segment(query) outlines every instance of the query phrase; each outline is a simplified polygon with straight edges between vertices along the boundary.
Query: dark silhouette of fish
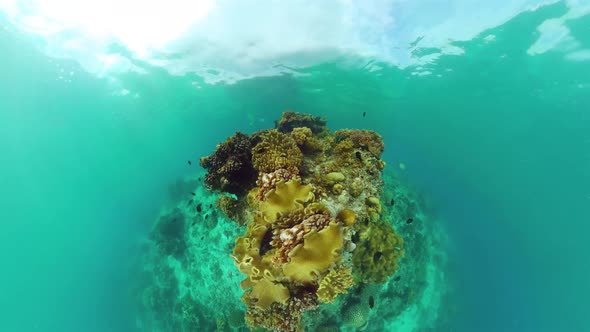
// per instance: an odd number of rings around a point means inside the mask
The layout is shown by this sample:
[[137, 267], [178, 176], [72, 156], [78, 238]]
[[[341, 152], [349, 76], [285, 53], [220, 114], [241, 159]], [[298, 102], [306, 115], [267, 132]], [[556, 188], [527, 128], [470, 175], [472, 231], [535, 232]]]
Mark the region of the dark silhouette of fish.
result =
[[196, 210], [197, 208], [197, 212], [201, 212], [202, 210], [202, 204], [198, 204]]
[[408, 224], [410, 224], [414, 221], [413, 218], [408, 218], [406, 222]]
[[394, 279], [394, 281], [399, 281], [401, 278], [401, 276], [396, 276]]
[[187, 206], [192, 204], [193, 203], [193, 199], [191, 199], [187, 202]]
[[191, 192], [191, 195], [193, 196], [197, 195], [193, 192]]
[[362, 116], [365, 117], [366, 116], [366, 112], [367, 111], [363, 112]]
[[373, 296], [369, 296], [368, 301], [369, 307], [372, 309], [374, 306], [374, 298]]
[[192, 163], [189, 159], [188, 161], [188, 164], [189, 166], [193, 164]]
[[390, 205], [393, 206], [394, 206], [395, 202], [396, 201], [392, 198], [390, 202]]

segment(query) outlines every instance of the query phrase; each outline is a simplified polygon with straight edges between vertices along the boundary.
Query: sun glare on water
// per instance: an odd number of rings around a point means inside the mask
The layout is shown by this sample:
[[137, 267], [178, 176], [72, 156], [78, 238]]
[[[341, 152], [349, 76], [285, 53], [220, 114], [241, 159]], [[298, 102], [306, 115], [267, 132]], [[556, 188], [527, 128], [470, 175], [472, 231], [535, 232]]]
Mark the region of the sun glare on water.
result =
[[26, 1], [0, 0], [1, 8], [20, 23], [26, 30], [44, 35], [67, 31], [83, 31], [87, 38], [94, 40], [113, 41], [120, 42], [137, 55], [141, 56], [148, 52], [161, 49], [167, 44], [177, 39], [193, 25], [204, 19], [214, 6], [213, 0], [184, 0], [150, 1], [131, 0], [121, 1], [116, 0], [90, 1], [55, 0], [45, 1]]

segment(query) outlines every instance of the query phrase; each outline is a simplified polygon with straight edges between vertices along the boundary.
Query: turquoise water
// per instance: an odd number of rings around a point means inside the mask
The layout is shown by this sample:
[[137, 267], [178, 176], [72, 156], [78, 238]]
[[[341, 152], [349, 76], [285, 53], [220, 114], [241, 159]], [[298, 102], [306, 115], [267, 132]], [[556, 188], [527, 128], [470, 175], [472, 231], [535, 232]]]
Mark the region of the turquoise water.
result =
[[[0, 247], [4, 264], [0, 278], [0, 331], [119, 331], [152, 330], [138, 322], [143, 316], [135, 295], [143, 280], [139, 277], [148, 235], [163, 208], [177, 204], [178, 197], [170, 196], [170, 186], [181, 178], [199, 175], [198, 158], [212, 153], [216, 145], [237, 130], [249, 133], [272, 126], [286, 108], [327, 117], [330, 129], [359, 128], [379, 131], [385, 142], [384, 160], [402, 181], [425, 198], [435, 221], [448, 237], [446, 275], [449, 291], [440, 306], [447, 308], [436, 324], [416, 327], [415, 331], [517, 331], [587, 331], [590, 327], [586, 316], [590, 294], [590, 261], [587, 256], [590, 207], [590, 20], [586, 2], [571, 2], [547, 4], [533, 11], [521, 11], [468, 37], [443, 46], [421, 47], [421, 38], [403, 45], [416, 62], [400, 57], [393, 59], [344, 51], [335, 56], [294, 51], [305, 62], [278, 73], [259, 68], [276, 68], [282, 57], [261, 57], [238, 78], [226, 79], [222, 71], [237, 73], [246, 62], [239, 51], [224, 53], [203, 73], [211, 58], [198, 58], [193, 70], [180, 73], [142, 57], [129, 45], [108, 45], [108, 52], [130, 60], [133, 66], [113, 69], [105, 65], [98, 70], [90, 59], [99, 49], [83, 43], [84, 52], [57, 53], [63, 40], [23, 28], [8, 9], [0, 17], [0, 140], [1, 228]], [[481, 12], [471, 17], [457, 4], [442, 15], [471, 27], [473, 20], [487, 21]], [[413, 29], [411, 8], [401, 6], [407, 11], [393, 12], [399, 36]], [[227, 252], [212, 251], [212, 261], [224, 272], [233, 268]], [[510, 7], [498, 3], [488, 15]], [[414, 19], [424, 27], [429, 14]], [[191, 57], [186, 53], [164, 55], [171, 58]], [[214, 233], [206, 241], [221, 241]], [[422, 315], [414, 320], [431, 321]]]

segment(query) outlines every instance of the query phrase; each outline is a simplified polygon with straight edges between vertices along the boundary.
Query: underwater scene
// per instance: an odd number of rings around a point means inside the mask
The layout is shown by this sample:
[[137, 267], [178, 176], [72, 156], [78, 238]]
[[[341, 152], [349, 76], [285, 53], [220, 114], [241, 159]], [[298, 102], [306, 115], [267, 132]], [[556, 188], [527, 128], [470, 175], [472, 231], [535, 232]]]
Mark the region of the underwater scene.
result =
[[0, 0], [0, 258], [0, 331], [120, 332], [259, 331], [529, 332], [590, 332], [590, 0], [415, 1], [392, 0], [260, 1], [214, 0], [124, 1]]

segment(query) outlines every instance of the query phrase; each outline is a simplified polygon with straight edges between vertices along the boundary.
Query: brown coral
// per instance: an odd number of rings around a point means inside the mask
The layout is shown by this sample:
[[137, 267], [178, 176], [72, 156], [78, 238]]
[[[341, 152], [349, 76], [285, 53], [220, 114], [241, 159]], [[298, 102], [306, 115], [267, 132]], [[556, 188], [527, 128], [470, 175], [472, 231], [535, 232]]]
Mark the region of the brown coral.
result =
[[255, 306], [247, 292], [242, 299], [246, 304], [248, 308], [246, 315], [246, 323], [252, 328], [261, 327], [269, 330], [291, 332], [300, 331], [300, 325], [302, 314], [306, 311], [317, 308], [319, 304], [315, 294], [303, 291], [297, 291], [283, 304], [274, 302], [269, 308], [263, 310]]
[[306, 127], [310, 129], [314, 134], [318, 134], [327, 131], [326, 124], [326, 120], [320, 117], [291, 111], [286, 111], [282, 113], [282, 118], [275, 122], [275, 126], [280, 132], [287, 133], [291, 132], [294, 128], [301, 127]]
[[222, 144], [218, 144], [215, 152], [211, 155], [200, 159], [200, 165], [208, 171], [205, 179], [205, 183], [210, 190], [232, 193], [238, 195], [244, 194], [248, 189], [252, 187], [256, 178], [256, 173], [252, 165], [251, 144], [249, 137], [245, 134], [237, 132]]
[[381, 155], [384, 149], [384, 144], [381, 136], [374, 131], [366, 130], [355, 130], [346, 129], [342, 130], [339, 130], [334, 133], [334, 135], [336, 142], [342, 142], [346, 140], [350, 140], [354, 148], [365, 150], [370, 152], [376, 158], [380, 158]]
[[300, 168], [304, 156], [292, 137], [276, 130], [269, 130], [262, 133], [255, 134], [256, 140], [261, 140], [252, 149], [252, 161], [254, 168], [260, 172], [269, 173], [279, 169], [288, 169], [292, 167]]
[[301, 147], [305, 145], [306, 141], [312, 138], [312, 132], [310, 128], [306, 127], [297, 127], [292, 130], [291, 135], [295, 141], [297, 145]]

